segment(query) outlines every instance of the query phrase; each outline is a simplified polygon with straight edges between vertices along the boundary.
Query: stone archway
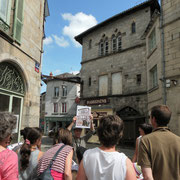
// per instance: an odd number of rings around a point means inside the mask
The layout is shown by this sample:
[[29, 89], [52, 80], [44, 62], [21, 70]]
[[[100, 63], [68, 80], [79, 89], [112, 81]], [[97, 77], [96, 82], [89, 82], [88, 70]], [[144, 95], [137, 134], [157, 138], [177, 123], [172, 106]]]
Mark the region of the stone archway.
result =
[[124, 131], [122, 140], [123, 144], [132, 145], [134, 145], [137, 137], [138, 137], [139, 133], [138, 129], [139, 125], [140, 124], [145, 122], [145, 117], [140, 114], [140, 112], [139, 112], [133, 108], [129, 106], [127, 106], [116, 112], [116, 113], [124, 122]]
[[21, 75], [18, 69], [12, 64], [8, 62], [5, 61], [0, 63], [0, 111], [5, 111], [12, 112], [17, 118], [16, 128], [14, 129], [14, 133], [19, 136], [14, 136], [17, 137], [13, 140], [16, 142], [20, 139], [20, 134], [21, 120], [22, 114], [23, 100], [25, 92], [25, 87], [24, 80]]

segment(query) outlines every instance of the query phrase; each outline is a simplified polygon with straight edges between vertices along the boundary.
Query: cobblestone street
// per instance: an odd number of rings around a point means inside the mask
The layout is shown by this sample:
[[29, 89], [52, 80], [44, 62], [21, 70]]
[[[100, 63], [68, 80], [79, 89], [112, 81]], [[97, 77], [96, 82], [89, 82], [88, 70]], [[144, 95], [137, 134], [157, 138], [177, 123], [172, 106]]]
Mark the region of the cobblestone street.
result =
[[[42, 151], [44, 152], [48, 150], [48, 149], [52, 147], [53, 141], [53, 139], [48, 137], [49, 136], [43, 136], [42, 140], [42, 144], [41, 148], [42, 146]], [[131, 148], [128, 148], [117, 146], [117, 150], [120, 152], [122, 152], [126, 154], [131, 160], [134, 152], [134, 149], [130, 147]], [[87, 143], [87, 148], [90, 149], [96, 147], [100, 146], [98, 145], [100, 144], [91, 143]]]

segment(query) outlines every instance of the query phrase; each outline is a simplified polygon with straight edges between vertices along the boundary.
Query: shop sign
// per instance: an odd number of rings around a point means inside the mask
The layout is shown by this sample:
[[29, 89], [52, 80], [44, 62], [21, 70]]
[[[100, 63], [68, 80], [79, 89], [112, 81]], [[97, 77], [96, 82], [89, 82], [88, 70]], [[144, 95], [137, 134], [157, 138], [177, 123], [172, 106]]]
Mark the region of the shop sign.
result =
[[86, 100], [86, 104], [89, 105], [94, 105], [105, 104], [109, 103], [109, 99], [105, 98], [101, 99], [98, 99]]

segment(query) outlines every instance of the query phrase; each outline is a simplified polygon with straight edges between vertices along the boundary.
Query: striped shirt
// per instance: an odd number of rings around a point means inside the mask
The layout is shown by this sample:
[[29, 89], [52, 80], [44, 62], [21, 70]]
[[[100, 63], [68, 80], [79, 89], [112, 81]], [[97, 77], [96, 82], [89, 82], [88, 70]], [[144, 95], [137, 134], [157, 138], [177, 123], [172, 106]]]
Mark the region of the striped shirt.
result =
[[[55, 154], [63, 144], [64, 143], [60, 143], [55, 145], [43, 154], [43, 155], [40, 159], [38, 165], [38, 172], [37, 170], [38, 177], [46, 168], [47, 170], [47, 168]], [[72, 146], [66, 145], [59, 153], [56, 158], [52, 165], [51, 170], [52, 170], [56, 171], [60, 173], [64, 173], [65, 167], [65, 162], [68, 155], [72, 150], [74, 148], [70, 147]]]

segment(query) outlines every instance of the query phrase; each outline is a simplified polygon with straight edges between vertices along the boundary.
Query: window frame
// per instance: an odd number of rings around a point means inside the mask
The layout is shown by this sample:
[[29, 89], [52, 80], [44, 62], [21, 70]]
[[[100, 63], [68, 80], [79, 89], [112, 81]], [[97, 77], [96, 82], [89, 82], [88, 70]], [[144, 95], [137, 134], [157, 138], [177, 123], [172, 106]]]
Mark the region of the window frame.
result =
[[122, 49], [122, 36], [120, 35], [118, 35], [117, 40], [117, 47], [118, 51], [121, 51]]
[[[59, 88], [57, 85], [55, 88], [54, 86], [54, 97], [57, 97], [55, 98], [59, 97]], [[57, 90], [58, 88], [58, 91], [55, 90]]]
[[158, 86], [158, 75], [157, 68], [157, 64], [151, 68], [149, 72], [150, 72], [150, 89], [152, 89]]
[[150, 34], [148, 38], [148, 49], [149, 55], [156, 47], [156, 28], [154, 27]]
[[[8, 1], [7, 5], [6, 16], [3, 15], [6, 19], [3, 18], [1, 12], [0, 13], [0, 19], [5, 23], [8, 25], [10, 25], [10, 18], [11, 10], [11, 6], [12, 0], [5, 0], [6, 3]], [[1, 2], [4, 0], [0, 0], [0, 4], [1, 6]]]
[[102, 40], [99, 45], [100, 53], [99, 51], [100, 56], [103, 56], [104, 54], [104, 44]]
[[117, 50], [117, 39], [114, 35], [112, 38], [112, 52], [116, 52]]
[[67, 86], [66, 85], [62, 85], [62, 97], [67, 97]]
[[58, 103], [53, 103], [54, 105], [54, 113], [58, 113]]
[[61, 105], [62, 109], [61, 107], [61, 113], [67, 113], [67, 103], [66, 102], [62, 102]]
[[136, 23], [134, 22], [132, 22], [131, 27], [131, 32], [132, 34], [136, 33]]

